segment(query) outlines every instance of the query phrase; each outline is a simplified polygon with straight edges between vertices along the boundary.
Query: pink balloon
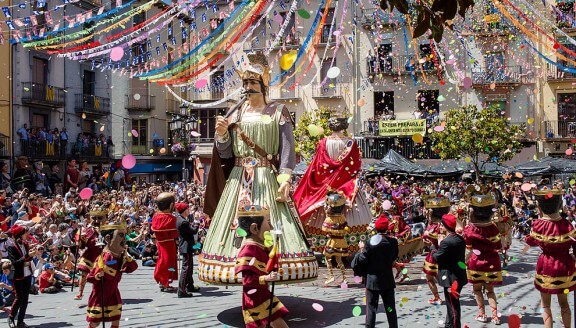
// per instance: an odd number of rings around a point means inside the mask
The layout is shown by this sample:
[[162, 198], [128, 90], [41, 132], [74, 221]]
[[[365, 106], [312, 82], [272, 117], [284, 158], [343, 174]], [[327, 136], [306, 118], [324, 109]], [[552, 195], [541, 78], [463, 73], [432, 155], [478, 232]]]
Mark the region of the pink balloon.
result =
[[388, 210], [390, 209], [392, 204], [391, 203], [389, 200], [384, 200], [382, 206], [382, 207], [384, 210]]
[[110, 59], [115, 62], [121, 60], [124, 55], [124, 51], [122, 47], [113, 47], [110, 53]]
[[82, 200], [87, 200], [91, 198], [93, 194], [93, 192], [91, 188], [85, 188], [80, 191], [79, 195]]
[[132, 136], [136, 137], [136, 139], [139, 135], [137, 131], [133, 129], [132, 131], [131, 129]]
[[323, 307], [322, 305], [317, 303], [313, 303], [312, 305], [313, 309], [319, 312], [322, 312], [324, 308]]
[[136, 157], [130, 154], [126, 154], [122, 159], [122, 166], [126, 169], [132, 169], [136, 164]]
[[201, 89], [205, 87], [208, 83], [209, 82], [205, 79], [199, 79], [195, 82], [195, 86], [197, 89]]
[[466, 89], [470, 89], [468, 88], [472, 87], [472, 79], [470, 77], [466, 77], [462, 80], [463, 86]]
[[276, 23], [281, 24], [283, 23], [283, 19], [282, 15], [281, 15], [278, 14], [274, 15], [273, 19]]
[[445, 127], [441, 125], [437, 126], [435, 126], [433, 130], [437, 132], [441, 132], [443, 131]]
[[568, 148], [565, 152], [566, 155], [569, 156], [573, 154], [573, 152], [572, 148]]
[[521, 190], [525, 192], [527, 192], [531, 190], [532, 189], [532, 185], [529, 183], [525, 183], [521, 185]]

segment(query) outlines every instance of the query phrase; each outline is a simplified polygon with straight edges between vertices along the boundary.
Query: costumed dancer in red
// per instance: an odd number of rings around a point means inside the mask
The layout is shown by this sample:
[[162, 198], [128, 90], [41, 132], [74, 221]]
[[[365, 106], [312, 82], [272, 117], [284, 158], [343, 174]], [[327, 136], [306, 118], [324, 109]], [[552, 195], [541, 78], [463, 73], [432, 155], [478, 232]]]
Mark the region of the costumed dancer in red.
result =
[[101, 236], [100, 239], [106, 245], [101, 254], [97, 259], [94, 267], [90, 272], [87, 279], [93, 286], [88, 302], [86, 318], [90, 328], [96, 328], [102, 321], [107, 322], [112, 322], [111, 328], [119, 328], [122, 311], [122, 299], [118, 288], [123, 272], [130, 273], [135, 271], [138, 266], [135, 260], [131, 258], [125, 249], [126, 237], [126, 225], [124, 221], [119, 224], [103, 225], [100, 229]]
[[176, 224], [177, 218], [172, 214], [175, 209], [175, 196], [171, 193], [164, 192], [159, 194], [156, 200], [156, 204], [159, 212], [154, 215], [152, 219], [152, 229], [157, 239], [158, 259], [154, 272], [154, 279], [160, 286], [161, 292], [176, 292], [177, 288], [170, 286], [171, 281], [178, 281], [177, 245], [177, 241], [179, 237]]
[[312, 247], [314, 251], [322, 252], [328, 239], [327, 232], [323, 230], [323, 223], [326, 216], [324, 205], [325, 198], [328, 191], [342, 192], [345, 196], [347, 201], [347, 209], [345, 213], [349, 228], [345, 237], [350, 251], [357, 251], [360, 238], [364, 235], [372, 217], [369, 207], [362, 192], [359, 192], [357, 185], [358, 175], [361, 169], [361, 154], [358, 146], [354, 139], [345, 134], [348, 127], [348, 116], [339, 114], [329, 118], [328, 125], [333, 134], [319, 141], [313, 160], [294, 191], [294, 200], [305, 230], [312, 242]]
[[508, 210], [506, 204], [503, 203], [501, 194], [499, 190], [494, 190], [492, 194], [496, 197], [498, 204], [498, 209], [495, 213], [493, 220], [498, 228], [499, 229], [502, 246], [501, 252], [502, 254], [502, 265], [505, 270], [508, 263], [509, 258], [507, 252], [511, 245], [512, 241], [512, 228], [513, 224], [512, 220], [509, 216]]
[[[256, 205], [249, 205], [238, 209], [238, 225], [246, 234], [246, 238], [237, 256], [235, 267], [235, 274], [241, 274], [243, 290], [242, 297], [242, 307], [244, 320], [247, 328], [255, 328], [266, 327], [270, 320], [271, 327], [278, 328], [288, 327], [283, 318], [288, 312], [287, 308], [268, 290], [268, 283], [279, 280], [278, 273], [274, 271], [270, 272], [269, 257], [267, 250], [271, 245], [265, 245], [267, 240], [272, 240], [270, 233], [271, 226], [269, 209]], [[270, 259], [277, 259], [274, 250], [270, 254]], [[278, 247], [276, 242], [273, 247]]]
[[91, 222], [85, 227], [81, 227], [76, 235], [76, 241], [78, 249], [83, 251], [78, 261], [77, 266], [77, 270], [80, 271], [81, 275], [79, 282], [79, 293], [75, 296], [74, 300], [81, 300], [83, 296], [87, 276], [92, 269], [95, 261], [101, 253], [101, 248], [96, 245], [99, 234], [98, 230], [100, 225], [100, 220], [106, 217], [107, 213], [108, 212], [96, 209], [89, 213]]
[[500, 325], [500, 318], [498, 317], [497, 302], [496, 296], [494, 290], [494, 285], [502, 285], [502, 272], [500, 258], [498, 252], [502, 247], [499, 229], [491, 219], [494, 212], [496, 201], [493, 195], [489, 193], [471, 195], [469, 200], [470, 210], [470, 221], [464, 229], [463, 236], [466, 242], [467, 248], [471, 253], [467, 263], [467, 269], [468, 281], [473, 284], [473, 290], [479, 310], [476, 320], [482, 322], [487, 322], [490, 320], [486, 317], [483, 291], [485, 291], [487, 296], [489, 305], [492, 313], [491, 320], [496, 325]]
[[442, 195], [437, 197], [433, 196], [424, 197], [427, 225], [423, 238], [426, 244], [430, 246], [431, 250], [426, 256], [424, 262], [423, 271], [426, 275], [427, 284], [433, 294], [433, 298], [428, 301], [431, 304], [442, 304], [442, 299], [440, 298], [437, 286], [438, 282], [438, 265], [433, 256], [433, 251], [439, 248], [438, 238], [442, 233], [442, 216], [449, 213], [450, 209], [450, 200]]
[[326, 217], [323, 224], [322, 229], [329, 237], [323, 252], [329, 274], [325, 283], [327, 285], [335, 281], [332, 264], [332, 258], [336, 259], [337, 267], [342, 272], [342, 283], [347, 283], [344, 265], [341, 258], [348, 256], [348, 244], [345, 238], [348, 228], [344, 212], [346, 204], [346, 198], [342, 192], [329, 191], [326, 196], [325, 207]]
[[568, 300], [570, 292], [576, 290], [576, 271], [574, 255], [569, 250], [576, 248], [576, 232], [568, 220], [561, 217], [559, 212], [563, 203], [561, 190], [555, 189], [542, 189], [534, 192], [542, 216], [533, 222], [531, 233], [525, 239], [527, 246], [523, 252], [527, 251], [529, 246], [537, 246], [541, 248], [542, 252], [539, 257], [536, 266], [536, 273], [534, 283], [536, 289], [540, 291], [542, 312], [544, 323], [544, 327], [549, 328], [553, 327], [553, 319], [551, 309], [551, 295], [556, 294], [560, 307], [563, 327], [571, 327], [571, 312]]
[[[403, 207], [401, 200], [395, 197], [394, 196], [390, 202], [390, 207], [382, 205], [385, 212], [378, 217], [383, 217], [389, 219], [389, 231], [398, 240], [399, 250], [401, 250], [412, 237], [411, 231], [411, 227], [405, 222], [403, 217], [401, 216]], [[399, 283], [403, 282], [409, 278], [407, 271], [405, 268], [405, 263], [400, 261], [409, 260], [402, 256], [400, 251], [399, 253], [399, 257], [393, 266], [397, 271], [395, 278], [400, 278]], [[383, 203], [387, 201], [386, 199]]]

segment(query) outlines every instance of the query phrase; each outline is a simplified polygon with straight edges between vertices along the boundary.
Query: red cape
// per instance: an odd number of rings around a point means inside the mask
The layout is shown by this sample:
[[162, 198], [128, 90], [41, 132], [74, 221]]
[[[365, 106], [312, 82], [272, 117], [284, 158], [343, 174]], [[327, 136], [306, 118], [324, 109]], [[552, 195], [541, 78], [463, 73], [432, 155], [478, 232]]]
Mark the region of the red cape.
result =
[[336, 191], [342, 191], [350, 202], [352, 203], [356, 194], [356, 177], [360, 170], [361, 166], [361, 161], [360, 152], [357, 143], [351, 140], [352, 144], [347, 154], [339, 160], [334, 160], [330, 158], [326, 149], [326, 137], [319, 142], [315, 156], [297, 187], [294, 193], [294, 199], [303, 224], [317, 209], [322, 206], [325, 199], [326, 193], [329, 189]]
[[152, 229], [156, 237], [157, 241], [156, 245], [158, 250], [158, 260], [155, 267], [154, 274], [155, 281], [165, 287], [169, 285], [171, 281], [176, 281], [178, 277], [177, 249], [176, 240], [179, 236], [176, 226], [176, 217], [171, 214], [158, 212], [153, 216], [152, 223]]

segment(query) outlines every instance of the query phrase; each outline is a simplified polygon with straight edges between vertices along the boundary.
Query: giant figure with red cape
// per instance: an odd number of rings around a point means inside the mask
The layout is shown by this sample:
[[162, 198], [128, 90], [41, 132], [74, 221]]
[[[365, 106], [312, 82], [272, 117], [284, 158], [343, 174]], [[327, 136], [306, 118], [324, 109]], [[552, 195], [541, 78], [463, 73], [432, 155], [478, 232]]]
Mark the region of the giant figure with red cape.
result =
[[322, 231], [322, 225], [326, 217], [324, 209], [325, 199], [327, 191], [342, 192], [347, 200], [346, 221], [348, 225], [347, 233], [345, 237], [348, 243], [349, 251], [354, 252], [358, 250], [358, 241], [366, 239], [366, 231], [372, 218], [372, 214], [363, 194], [359, 189], [357, 182], [361, 167], [361, 154], [357, 144], [352, 138], [345, 136], [345, 131], [348, 127], [348, 118], [337, 114], [329, 119], [329, 127], [332, 131], [331, 135], [322, 139], [319, 143], [314, 157], [297, 187], [294, 193], [295, 202], [306, 232], [312, 242], [312, 247], [315, 251], [322, 252], [329, 238], [326, 231]]

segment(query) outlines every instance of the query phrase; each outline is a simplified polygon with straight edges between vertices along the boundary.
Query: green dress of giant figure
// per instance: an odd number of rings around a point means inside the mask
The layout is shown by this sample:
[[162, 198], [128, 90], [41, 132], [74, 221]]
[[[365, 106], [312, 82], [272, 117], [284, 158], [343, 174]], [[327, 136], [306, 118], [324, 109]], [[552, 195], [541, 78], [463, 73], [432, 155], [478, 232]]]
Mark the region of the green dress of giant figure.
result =
[[284, 283], [297, 282], [316, 279], [318, 275], [318, 264], [306, 241], [306, 237], [296, 211], [293, 206], [289, 196], [290, 186], [290, 176], [295, 165], [295, 150], [292, 120], [289, 112], [285, 105], [266, 101], [270, 80], [269, 68], [264, 54], [248, 54], [249, 61], [240, 73], [248, 99], [238, 110], [223, 117], [217, 116], [215, 143], [205, 199], [204, 210], [212, 219], [199, 261], [198, 275], [201, 281], [218, 284], [241, 284], [241, 276], [235, 275], [235, 266], [242, 241], [243, 231], [237, 229], [237, 208], [251, 204], [265, 205], [270, 208], [271, 223], [278, 235], [279, 273], [280, 281]]

